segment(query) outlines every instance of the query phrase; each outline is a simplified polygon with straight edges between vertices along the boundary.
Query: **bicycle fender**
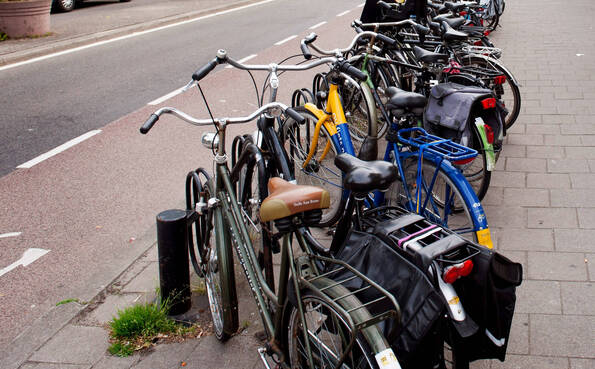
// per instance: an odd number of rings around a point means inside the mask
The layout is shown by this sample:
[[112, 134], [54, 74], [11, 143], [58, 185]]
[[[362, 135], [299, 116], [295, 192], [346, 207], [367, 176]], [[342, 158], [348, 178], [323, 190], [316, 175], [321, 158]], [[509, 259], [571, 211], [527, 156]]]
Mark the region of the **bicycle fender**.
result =
[[511, 79], [515, 85], [520, 86], [520, 85], [517, 80], [507, 67], [506, 67], [497, 59], [487, 56], [479, 54], [473, 54], [472, 53], [473, 57], [477, 57], [485, 60], [489, 62], [497, 65], [508, 75], [507, 77]]

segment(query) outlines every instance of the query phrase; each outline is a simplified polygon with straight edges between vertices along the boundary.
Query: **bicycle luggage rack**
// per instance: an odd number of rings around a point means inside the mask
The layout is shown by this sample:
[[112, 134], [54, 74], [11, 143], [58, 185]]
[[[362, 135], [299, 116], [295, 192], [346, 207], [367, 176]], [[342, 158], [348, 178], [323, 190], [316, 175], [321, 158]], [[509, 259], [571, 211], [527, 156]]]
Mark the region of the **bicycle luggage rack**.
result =
[[[387, 319], [393, 318], [398, 322], [387, 336], [390, 337], [396, 333], [396, 329], [400, 326], [401, 312], [400, 307], [394, 296], [372, 280], [350, 265], [340, 260], [317, 255], [311, 255], [311, 258], [322, 262], [327, 265], [331, 264], [336, 267], [329, 271], [312, 277], [302, 277], [301, 280], [307, 287], [319, 293], [332, 300], [335, 305], [339, 305], [338, 308], [351, 318], [353, 312], [363, 308], [367, 308], [372, 305], [382, 301], [388, 302], [390, 307], [375, 315], [369, 310], [371, 317], [368, 319], [354, 323], [357, 332]], [[375, 289], [381, 296], [349, 310], [344, 310], [340, 305], [340, 301], [350, 296], [354, 296], [370, 289]], [[340, 296], [331, 296], [324, 291], [339, 285], [345, 287], [349, 292]], [[321, 288], [315, 287], [314, 282], [321, 278], [327, 278], [334, 281], [331, 285]], [[361, 287], [355, 290], [346, 287], [345, 284], [355, 279], [358, 278], [363, 282]], [[336, 281], [331, 276], [346, 270], [352, 275], [340, 281]]]
[[469, 52], [467, 53], [479, 54], [493, 57], [497, 59], [501, 57], [502, 53], [502, 49], [496, 47], [492, 47], [472, 45], [467, 45], [462, 48], [462, 51]]
[[[477, 151], [462, 145], [456, 143], [450, 140], [429, 134], [424, 129], [417, 127], [411, 128], [401, 129], [397, 132], [398, 140], [402, 143], [414, 148], [416, 148], [422, 152], [422, 154], [429, 152], [435, 155], [451, 161], [459, 161], [473, 158], [477, 156]], [[413, 133], [407, 139], [402, 134]]]
[[[396, 245], [402, 255], [406, 256], [411, 261], [423, 270], [427, 271], [429, 259], [437, 262], [444, 267], [461, 263], [472, 258], [480, 253], [479, 247], [449, 230], [433, 223], [419, 215], [409, 212], [402, 207], [388, 206], [380, 209], [370, 209], [363, 213], [362, 220], [362, 226], [366, 231], [391, 241], [389, 244]], [[413, 247], [406, 247], [407, 241], [414, 242]], [[390, 226], [385, 226], [391, 222]]]

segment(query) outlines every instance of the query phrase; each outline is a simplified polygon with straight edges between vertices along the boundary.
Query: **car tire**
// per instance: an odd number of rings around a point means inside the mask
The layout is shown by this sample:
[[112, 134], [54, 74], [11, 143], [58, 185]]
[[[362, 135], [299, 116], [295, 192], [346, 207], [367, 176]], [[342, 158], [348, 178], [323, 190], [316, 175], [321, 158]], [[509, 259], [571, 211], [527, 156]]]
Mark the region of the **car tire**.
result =
[[75, 0], [54, 0], [52, 5], [52, 9], [54, 9], [60, 12], [68, 12], [74, 9], [75, 5]]

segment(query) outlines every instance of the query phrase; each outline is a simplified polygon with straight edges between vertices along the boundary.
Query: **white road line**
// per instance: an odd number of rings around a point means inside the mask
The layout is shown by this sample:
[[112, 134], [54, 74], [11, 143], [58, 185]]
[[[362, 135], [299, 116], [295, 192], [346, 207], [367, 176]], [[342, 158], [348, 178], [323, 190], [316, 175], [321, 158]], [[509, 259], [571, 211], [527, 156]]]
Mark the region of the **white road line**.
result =
[[177, 89], [159, 98], [148, 103], [148, 105], [157, 105], [179, 94], [183, 91], [186, 86], [184, 86], [182, 87]]
[[101, 130], [93, 130], [89, 132], [71, 140], [31, 160], [16, 167], [22, 169], [26, 169], [30, 168], [39, 163], [68, 149], [69, 148], [74, 146], [79, 143], [84, 141], [89, 138], [101, 132]]
[[3, 66], [0, 67], [0, 71], [13, 68], [24, 65], [71, 53], [94, 47], [103, 45], [122, 40], [155, 32], [174, 27], [191, 23], [210, 18], [234, 12], [256, 6], [272, 2], [278, 0], [265, 0], [257, 3], [250, 4], [235, 8], [222, 11], [204, 16], [167, 25], [143, 31], [137, 32], [127, 35], [79, 47], [50, 54], [20, 62]]
[[8, 266], [0, 270], [0, 276], [1, 276], [22, 265], [24, 267], [25, 267], [32, 263], [36, 260], [48, 253], [50, 250], [41, 249], [37, 248], [30, 248], [24, 252], [21, 258]]
[[341, 17], [349, 13], [350, 11], [351, 10], [346, 10], [348, 11], [345, 11], [336, 15], [337, 17]]
[[[256, 54], [252, 54], [242, 59], [238, 60], [238, 63], [242, 64], [247, 61], [256, 57], [258, 55]], [[224, 68], [230, 69], [228, 68], [234, 68], [233, 66], [229, 65]]]
[[10, 233], [0, 234], [0, 239], [3, 238], [13, 237], [17, 237], [17, 236], [21, 235], [21, 232], [8, 232]]
[[315, 29], [327, 23], [328, 22], [324, 21], [322, 22], [321, 22], [309, 28], [310, 29]]
[[281, 45], [297, 37], [297, 35], [293, 35], [275, 43], [274, 45], [277, 46]]
[[360, 4], [356, 7], [360, 8], [364, 6], [365, 4], [366, 3], [362, 3]]

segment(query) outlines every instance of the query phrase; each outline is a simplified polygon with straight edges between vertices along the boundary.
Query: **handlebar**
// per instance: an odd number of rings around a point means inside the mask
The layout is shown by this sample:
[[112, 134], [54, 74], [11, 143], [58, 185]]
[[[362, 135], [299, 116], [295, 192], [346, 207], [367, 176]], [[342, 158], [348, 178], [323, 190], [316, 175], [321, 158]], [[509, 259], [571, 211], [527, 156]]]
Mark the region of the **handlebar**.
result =
[[385, 27], [403, 27], [408, 25], [413, 27], [418, 33], [425, 35], [429, 34], [432, 31], [428, 28], [410, 19], [394, 22], [387, 22], [365, 23], [360, 23], [362, 22], [356, 23], [354, 21], [353, 27], [358, 27], [362, 29], [367, 27], [368, 28], [373, 28], [375, 29]]
[[[380, 35], [374, 32], [368, 31], [364, 31], [364, 32], [357, 34], [346, 48], [339, 48], [331, 50], [326, 50], [316, 46], [313, 42], [316, 38], [316, 34], [311, 34], [305, 38], [302, 42], [302, 47], [308, 48], [308, 45], [318, 53], [322, 55], [333, 55], [338, 57], [342, 57], [346, 53], [350, 51], [356, 44], [359, 40], [365, 37], [377, 37]], [[313, 38], [312, 40], [308, 42], [309, 38]]]
[[150, 130], [163, 114], [171, 114], [190, 124], [197, 126], [211, 125], [216, 122], [220, 124], [237, 124], [246, 123], [252, 121], [261, 115], [266, 113], [275, 116], [279, 116], [284, 113], [296, 120], [300, 124], [305, 122], [305, 118], [295, 110], [279, 102], [274, 102], [264, 105], [249, 115], [244, 117], [226, 118], [204, 119], [197, 119], [175, 108], [169, 107], [164, 107], [159, 109], [150, 116], [141, 127], [140, 132], [145, 135]]

